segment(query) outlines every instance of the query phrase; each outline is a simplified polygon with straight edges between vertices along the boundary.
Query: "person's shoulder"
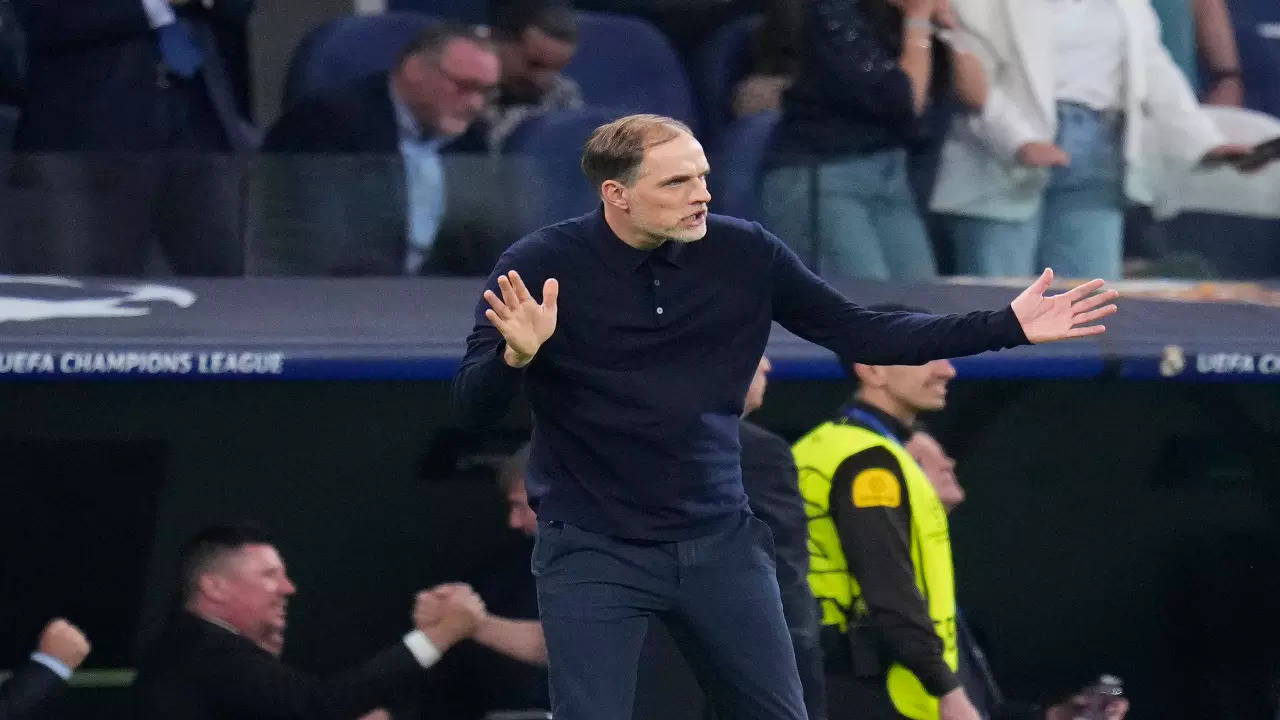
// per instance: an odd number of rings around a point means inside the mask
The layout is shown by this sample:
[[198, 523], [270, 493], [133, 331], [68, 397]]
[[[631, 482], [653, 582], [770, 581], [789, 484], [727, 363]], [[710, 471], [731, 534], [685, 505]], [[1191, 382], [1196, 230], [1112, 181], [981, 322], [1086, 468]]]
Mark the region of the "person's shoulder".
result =
[[299, 99], [270, 127], [262, 149], [268, 152], [368, 152], [390, 150], [395, 134], [395, 118], [385, 74], [376, 74]]
[[763, 227], [760, 223], [732, 216], [709, 213], [707, 219], [707, 238], [721, 247], [732, 247], [735, 253], [752, 252], [761, 254], [771, 258], [782, 245], [779, 239]]
[[590, 214], [557, 222], [540, 228], [525, 235], [508, 247], [505, 253], [513, 258], [543, 260], [547, 260], [559, 256], [563, 256], [566, 251], [577, 249], [586, 244]]

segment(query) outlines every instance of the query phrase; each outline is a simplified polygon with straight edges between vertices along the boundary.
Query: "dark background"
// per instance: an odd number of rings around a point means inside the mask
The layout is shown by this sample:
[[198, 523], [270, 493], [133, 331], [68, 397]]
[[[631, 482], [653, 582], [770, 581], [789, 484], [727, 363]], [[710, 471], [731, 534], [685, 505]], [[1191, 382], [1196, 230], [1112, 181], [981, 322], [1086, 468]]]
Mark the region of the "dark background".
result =
[[[95, 646], [89, 668], [129, 667], [136, 640], [169, 606], [176, 548], [184, 536], [205, 523], [250, 517], [272, 528], [300, 592], [292, 604], [286, 661], [316, 671], [341, 669], [391, 643], [408, 628], [412, 592], [437, 582], [480, 577], [528, 549], [505, 527], [503, 505], [482, 463], [517, 443], [525, 426], [518, 408], [506, 430], [471, 438], [450, 429], [446, 382], [126, 382], [8, 383], [0, 386], [0, 527], [5, 555], [0, 570], [0, 667], [9, 667], [29, 652], [40, 627], [51, 615], [64, 614], [83, 626]], [[1280, 467], [1280, 385], [1097, 381], [955, 382], [950, 409], [928, 421], [960, 462], [959, 474], [970, 498], [952, 517], [959, 597], [1009, 695], [1033, 700], [1048, 689], [1105, 672], [1120, 674], [1135, 704], [1130, 718], [1263, 718], [1274, 691], [1280, 592], [1277, 472]], [[765, 409], [752, 418], [792, 439], [833, 412], [847, 391], [840, 382], [784, 381], [772, 384]], [[77, 689], [63, 717], [112, 717], [124, 693], [119, 690]], [[674, 711], [654, 708], [653, 719], [674, 717]]]

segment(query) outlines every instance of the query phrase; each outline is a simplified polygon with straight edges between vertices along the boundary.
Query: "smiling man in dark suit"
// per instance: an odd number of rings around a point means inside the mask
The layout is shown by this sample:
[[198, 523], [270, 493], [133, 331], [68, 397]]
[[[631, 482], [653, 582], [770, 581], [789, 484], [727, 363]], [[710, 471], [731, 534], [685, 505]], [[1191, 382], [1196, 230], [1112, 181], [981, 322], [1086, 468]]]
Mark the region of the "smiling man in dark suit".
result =
[[356, 669], [340, 676], [320, 678], [289, 668], [278, 659], [284, 647], [288, 600], [296, 590], [274, 545], [255, 527], [212, 527], [200, 532], [184, 546], [181, 563], [182, 607], [174, 613], [161, 637], [144, 652], [135, 686], [138, 703], [136, 718], [161, 720], [213, 720], [219, 718], [274, 720], [347, 720], [396, 701], [403, 692], [414, 688], [424, 669], [433, 665], [452, 645], [471, 634], [484, 616], [484, 605], [467, 585], [446, 585], [418, 594], [413, 615], [415, 629]]

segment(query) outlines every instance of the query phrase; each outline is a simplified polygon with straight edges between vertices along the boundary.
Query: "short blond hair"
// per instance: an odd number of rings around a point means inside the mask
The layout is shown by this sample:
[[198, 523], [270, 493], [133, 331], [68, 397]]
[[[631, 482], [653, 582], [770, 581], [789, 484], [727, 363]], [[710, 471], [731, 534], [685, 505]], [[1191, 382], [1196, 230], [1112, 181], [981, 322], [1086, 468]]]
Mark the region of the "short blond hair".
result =
[[673, 118], [654, 114], [635, 114], [619, 118], [595, 129], [585, 145], [581, 160], [581, 167], [588, 180], [597, 188], [607, 180], [613, 180], [628, 186], [634, 182], [645, 152], [649, 148], [669, 141], [683, 134], [693, 136], [691, 129], [684, 123]]

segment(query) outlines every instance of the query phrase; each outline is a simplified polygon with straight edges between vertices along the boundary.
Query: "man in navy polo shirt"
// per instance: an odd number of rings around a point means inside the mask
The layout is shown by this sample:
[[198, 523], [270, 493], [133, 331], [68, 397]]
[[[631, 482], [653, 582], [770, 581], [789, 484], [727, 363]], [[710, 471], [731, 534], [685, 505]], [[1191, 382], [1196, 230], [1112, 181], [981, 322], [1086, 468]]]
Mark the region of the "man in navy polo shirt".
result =
[[670, 118], [635, 114], [599, 127], [588, 140], [581, 165], [603, 200], [596, 212], [536, 231], [507, 249], [489, 279], [454, 387], [455, 413], [469, 426], [498, 422], [522, 386], [533, 409], [534, 433], [526, 483], [539, 522], [532, 563], [549, 657], [553, 713], [557, 720], [625, 720], [630, 717], [640, 649], [650, 615], [666, 622], [724, 717], [736, 720], [803, 720], [806, 712], [775, 576], [772, 540], [766, 526], [750, 514], [741, 481], [738, 423], [744, 398], [774, 320], [803, 338], [868, 364], [910, 364], [1104, 332], [1095, 321], [1115, 311], [1115, 291], [1099, 292], [1101, 279], [1048, 298], [1049, 269], [1005, 309], [947, 316], [871, 312], [851, 303], [809, 271], [781, 241], [755, 223], [708, 214], [707, 159], [688, 127]]

